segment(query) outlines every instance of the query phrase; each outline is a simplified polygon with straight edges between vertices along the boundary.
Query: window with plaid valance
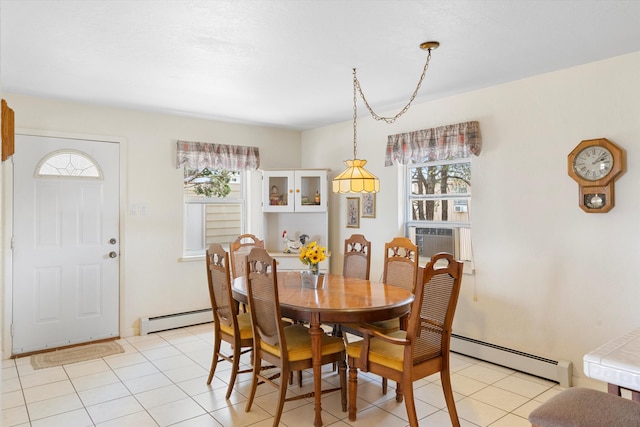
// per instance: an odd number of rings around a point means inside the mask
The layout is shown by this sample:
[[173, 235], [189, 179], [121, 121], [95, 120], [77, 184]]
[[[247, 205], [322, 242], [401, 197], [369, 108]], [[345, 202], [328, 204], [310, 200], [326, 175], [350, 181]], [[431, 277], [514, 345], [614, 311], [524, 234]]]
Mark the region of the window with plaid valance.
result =
[[422, 163], [431, 161], [446, 160], [451, 160], [459, 158], [464, 158], [480, 154], [482, 144], [478, 121], [472, 121], [393, 135], [389, 135], [386, 149], [385, 166], [396, 164]]
[[213, 170], [222, 169], [230, 171], [257, 170], [260, 165], [259, 149], [257, 147], [228, 145], [209, 143], [182, 141], [177, 141], [177, 161], [176, 168], [184, 167], [188, 169], [199, 170], [206, 168]]

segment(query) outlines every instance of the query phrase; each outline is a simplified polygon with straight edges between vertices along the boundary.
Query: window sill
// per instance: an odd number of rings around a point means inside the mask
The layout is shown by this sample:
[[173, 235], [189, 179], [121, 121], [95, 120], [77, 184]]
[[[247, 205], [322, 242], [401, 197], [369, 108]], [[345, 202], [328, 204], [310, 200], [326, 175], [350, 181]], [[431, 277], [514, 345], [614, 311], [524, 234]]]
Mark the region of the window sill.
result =
[[178, 262], [197, 262], [201, 261], [205, 259], [205, 255], [196, 255], [192, 256], [183, 256], [178, 259]]

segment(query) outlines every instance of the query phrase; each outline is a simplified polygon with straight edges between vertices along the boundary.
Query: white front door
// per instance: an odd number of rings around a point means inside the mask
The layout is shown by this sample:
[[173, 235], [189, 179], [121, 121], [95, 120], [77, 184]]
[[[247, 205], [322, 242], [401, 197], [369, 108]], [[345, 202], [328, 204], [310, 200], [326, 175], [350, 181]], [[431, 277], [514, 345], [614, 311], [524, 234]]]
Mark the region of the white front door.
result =
[[18, 354], [119, 336], [119, 147], [117, 143], [22, 135], [16, 135], [14, 163], [13, 321], [12, 354]]

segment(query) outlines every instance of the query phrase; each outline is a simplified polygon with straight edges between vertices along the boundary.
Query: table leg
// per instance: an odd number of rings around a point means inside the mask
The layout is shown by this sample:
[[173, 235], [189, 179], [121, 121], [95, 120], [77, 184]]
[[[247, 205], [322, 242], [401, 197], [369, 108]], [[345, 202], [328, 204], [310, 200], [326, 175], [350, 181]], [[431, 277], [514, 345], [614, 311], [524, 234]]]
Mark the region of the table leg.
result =
[[322, 336], [323, 332], [320, 326], [320, 318], [319, 313], [312, 313], [310, 320], [310, 328], [309, 332], [311, 336], [313, 369], [314, 390], [315, 406], [315, 415], [314, 426], [318, 427], [322, 426], [321, 409], [321, 398], [322, 392], [321, 375]]

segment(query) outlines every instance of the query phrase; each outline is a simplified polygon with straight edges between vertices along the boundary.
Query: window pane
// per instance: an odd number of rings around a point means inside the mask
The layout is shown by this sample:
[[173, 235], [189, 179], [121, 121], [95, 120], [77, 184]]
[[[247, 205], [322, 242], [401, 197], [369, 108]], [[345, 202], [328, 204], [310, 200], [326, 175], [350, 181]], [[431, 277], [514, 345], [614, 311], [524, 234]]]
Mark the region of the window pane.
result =
[[[242, 179], [243, 175], [237, 172], [215, 171], [202, 173], [202, 171], [185, 171], [184, 180], [185, 220], [184, 253], [189, 256], [202, 255], [211, 243], [219, 243], [227, 248], [229, 243], [235, 240], [245, 229], [243, 225], [245, 204], [243, 190]], [[208, 189], [197, 185], [203, 183], [213, 183]]]
[[456, 194], [471, 194], [470, 162], [464, 163], [450, 164], [416, 167], [410, 169], [411, 185], [411, 195], [442, 195], [455, 193]]
[[431, 221], [454, 222], [470, 222], [470, 198], [450, 199], [431, 199], [413, 199], [411, 203], [411, 221]]
[[37, 176], [62, 176], [71, 177], [94, 178], [102, 178], [101, 173], [94, 161], [82, 153], [73, 151], [59, 151], [49, 156], [41, 162], [37, 171]]

